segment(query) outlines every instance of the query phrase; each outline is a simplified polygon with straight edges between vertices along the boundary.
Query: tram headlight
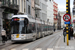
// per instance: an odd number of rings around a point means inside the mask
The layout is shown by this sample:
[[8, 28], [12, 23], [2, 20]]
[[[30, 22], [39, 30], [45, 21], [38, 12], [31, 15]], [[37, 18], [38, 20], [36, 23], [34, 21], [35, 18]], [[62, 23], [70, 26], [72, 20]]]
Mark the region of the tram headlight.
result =
[[15, 35], [10, 35], [13, 37]]
[[24, 36], [26, 35], [21, 35]]

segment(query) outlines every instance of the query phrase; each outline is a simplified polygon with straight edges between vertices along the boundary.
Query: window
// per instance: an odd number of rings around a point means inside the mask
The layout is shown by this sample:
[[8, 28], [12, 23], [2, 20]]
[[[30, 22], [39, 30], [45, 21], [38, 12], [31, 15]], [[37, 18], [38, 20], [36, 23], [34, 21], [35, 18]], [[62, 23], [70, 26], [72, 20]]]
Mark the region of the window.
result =
[[27, 33], [32, 33], [36, 32], [36, 28], [35, 23], [29, 23], [27, 30]]
[[28, 4], [28, 14], [30, 14], [30, 6]]
[[30, 0], [26, 0], [28, 1]]
[[50, 0], [50, 1], [51, 1], [52, 0]]
[[22, 8], [22, 12], [24, 12], [24, 8], [23, 4], [24, 6], [24, 1], [22, 0], [21, 3]]
[[17, 0], [12, 0], [14, 5], [15, 3], [17, 6]]

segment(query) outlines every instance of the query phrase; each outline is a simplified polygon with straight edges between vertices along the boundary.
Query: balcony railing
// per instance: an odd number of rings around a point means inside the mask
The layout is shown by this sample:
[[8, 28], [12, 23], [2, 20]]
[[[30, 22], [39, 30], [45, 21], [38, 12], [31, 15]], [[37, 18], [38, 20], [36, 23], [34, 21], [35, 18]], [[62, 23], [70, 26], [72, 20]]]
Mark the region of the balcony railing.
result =
[[39, 0], [35, 0], [35, 4], [40, 5], [40, 4]]
[[9, 7], [13, 9], [19, 10], [19, 5], [15, 5], [14, 3], [14, 5], [12, 4], [11, 3]]
[[0, 5], [1, 8], [9, 8], [19, 10], [19, 5], [13, 4], [12, 3], [8, 1], [8, 2], [5, 0], [3, 0], [1, 4]]

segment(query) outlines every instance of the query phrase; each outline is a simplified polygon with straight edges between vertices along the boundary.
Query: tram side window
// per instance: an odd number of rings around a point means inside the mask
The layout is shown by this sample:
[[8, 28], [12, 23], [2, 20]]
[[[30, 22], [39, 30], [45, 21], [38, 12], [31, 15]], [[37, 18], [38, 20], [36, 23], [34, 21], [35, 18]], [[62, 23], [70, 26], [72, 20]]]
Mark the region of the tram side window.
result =
[[45, 26], [44, 24], [43, 29], [45, 32]]
[[44, 31], [44, 25], [42, 23], [41, 27], [41, 31]]
[[51, 26], [51, 30], [53, 30], [53, 26]]
[[32, 23], [28, 25], [27, 33], [31, 33], [36, 32], [36, 28], [35, 23]]
[[27, 29], [27, 33], [32, 33], [31, 26], [33, 24], [29, 24]]
[[35, 32], [36, 32], [36, 27], [34, 22], [32, 25], [32, 31]]
[[45, 25], [45, 31], [47, 31], [47, 25]]
[[50, 27], [49, 25], [49, 29], [50, 31]]
[[41, 24], [38, 24], [38, 31], [41, 32]]

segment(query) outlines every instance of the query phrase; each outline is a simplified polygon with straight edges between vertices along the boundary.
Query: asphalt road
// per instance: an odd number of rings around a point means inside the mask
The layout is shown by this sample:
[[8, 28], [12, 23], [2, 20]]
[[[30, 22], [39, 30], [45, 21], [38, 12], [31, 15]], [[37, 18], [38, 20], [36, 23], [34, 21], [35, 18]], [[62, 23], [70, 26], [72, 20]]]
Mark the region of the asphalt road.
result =
[[6, 42], [6, 44], [4, 45], [0, 45], [0, 50], [49, 50], [56, 46], [57, 43], [62, 34], [62, 31], [58, 31], [60, 32], [57, 32], [51, 35], [47, 36], [43, 38], [41, 38], [35, 41], [31, 42], [24, 42], [18, 43], [14, 43], [10, 41]]

